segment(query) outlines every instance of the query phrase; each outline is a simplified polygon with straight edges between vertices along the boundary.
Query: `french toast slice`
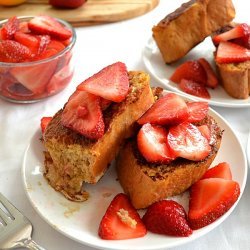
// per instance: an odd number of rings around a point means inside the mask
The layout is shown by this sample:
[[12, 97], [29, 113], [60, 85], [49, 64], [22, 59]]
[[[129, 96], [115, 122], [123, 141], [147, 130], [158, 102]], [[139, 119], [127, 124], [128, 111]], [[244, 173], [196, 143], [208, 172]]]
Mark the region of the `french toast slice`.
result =
[[184, 4], [172, 13], [168, 15], [152, 28], [153, 36], [165, 62], [166, 63], [171, 63], [176, 61], [184, 56], [194, 47], [202, 41], [213, 32], [226, 25], [235, 17], [235, 10], [231, 0], [192, 0]]
[[62, 125], [61, 120], [63, 110], [58, 111], [46, 128], [43, 138], [44, 145], [46, 149], [45, 156], [45, 171], [44, 175], [52, 187], [63, 194], [70, 200], [77, 201], [85, 201], [88, 197], [88, 193], [83, 188], [83, 182], [95, 184], [103, 175], [111, 162], [117, 154], [124, 139], [132, 135], [134, 130], [133, 127], [135, 122], [154, 102], [154, 98], [149, 83], [149, 75], [143, 72], [137, 71], [129, 71], [129, 81], [130, 83], [128, 95], [124, 101], [120, 103], [113, 103], [103, 112], [103, 116], [105, 125], [105, 133], [99, 140], [91, 140]]
[[124, 191], [129, 197], [134, 207], [138, 209], [145, 208], [157, 201], [176, 195], [183, 193], [186, 190], [195, 182], [200, 179], [210, 166], [216, 156], [219, 149], [222, 137], [222, 131], [213, 118], [208, 114], [203, 120], [194, 124], [198, 126], [203, 125], [207, 125], [211, 134], [211, 138], [210, 142], [211, 150], [208, 156], [202, 160], [198, 161], [193, 161], [182, 158], [178, 158], [167, 164], [154, 163], [150, 163], [143, 157], [138, 148], [136, 136], [132, 138], [128, 139], [120, 151], [116, 163], [116, 168], [119, 181]]

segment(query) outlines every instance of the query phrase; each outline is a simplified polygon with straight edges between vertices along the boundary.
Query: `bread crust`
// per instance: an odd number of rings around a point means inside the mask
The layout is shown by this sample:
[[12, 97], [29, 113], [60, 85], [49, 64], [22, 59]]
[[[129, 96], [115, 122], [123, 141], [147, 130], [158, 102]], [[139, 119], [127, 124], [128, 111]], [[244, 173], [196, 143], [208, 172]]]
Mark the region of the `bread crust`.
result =
[[105, 133], [99, 140], [93, 141], [61, 125], [61, 118], [62, 110], [58, 111], [46, 129], [43, 137], [44, 145], [47, 151], [45, 154], [45, 171], [44, 175], [47, 179], [52, 187], [65, 195], [69, 200], [80, 201], [86, 200], [88, 196], [82, 186], [83, 182], [92, 183], [96, 183], [102, 177], [112, 160], [115, 158], [124, 139], [132, 135], [134, 123], [154, 102], [154, 98], [149, 83], [149, 75], [143, 72], [135, 71], [129, 72], [130, 86], [129, 93], [124, 102], [112, 104], [104, 113]]
[[231, 22], [235, 15], [235, 10], [231, 0], [192, 0], [184, 4], [174, 12], [168, 15], [155, 26], [152, 28], [153, 36], [165, 62], [170, 63], [174, 62], [186, 55], [190, 50], [212, 33]]
[[221, 64], [216, 62], [217, 70], [220, 80], [221, 83], [227, 93], [231, 96], [237, 99], [246, 99], [249, 97], [250, 93], [250, 61], [246, 61], [246, 62], [239, 63]]
[[145, 208], [157, 201], [161, 200], [165, 198], [180, 194], [186, 190], [195, 182], [201, 178], [213, 161], [217, 153], [220, 146], [222, 136], [222, 132], [212, 117], [208, 116], [204, 121], [203, 124], [207, 124], [210, 128], [212, 132], [213, 142], [211, 146], [212, 150], [208, 157], [201, 161], [195, 162], [183, 159], [176, 160], [167, 165], [155, 164], [150, 164], [143, 160], [139, 153], [136, 144], [136, 139], [127, 141], [121, 150], [118, 156], [116, 166], [119, 181], [124, 190], [124, 192], [128, 194], [134, 207], [138, 209]]

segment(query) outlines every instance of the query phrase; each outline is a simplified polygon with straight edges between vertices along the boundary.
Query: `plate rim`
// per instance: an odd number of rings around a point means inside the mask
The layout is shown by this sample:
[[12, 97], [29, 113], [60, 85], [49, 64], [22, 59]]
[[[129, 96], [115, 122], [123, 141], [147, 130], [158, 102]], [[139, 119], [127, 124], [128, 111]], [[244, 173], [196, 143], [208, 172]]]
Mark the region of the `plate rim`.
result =
[[[239, 145], [239, 149], [241, 152], [243, 158], [242, 159], [244, 163], [244, 175], [242, 180], [241, 189], [240, 195], [238, 199], [234, 204], [227, 212], [214, 222], [206, 227], [196, 230], [200, 234], [193, 234], [188, 237], [181, 237], [181, 242], [176, 241], [166, 245], [162, 243], [155, 247], [148, 246], [138, 247], [133, 247], [133, 250], [161, 250], [174, 247], [180, 246], [191, 242], [200, 238], [216, 228], [228, 218], [238, 204], [245, 190], [246, 183], [247, 179], [248, 169], [246, 154], [242, 144], [231, 126], [220, 114], [210, 107], [209, 108], [209, 112], [216, 116], [228, 127], [229, 127], [230, 131], [237, 141]], [[22, 163], [21, 173], [22, 175], [22, 181], [25, 193], [30, 203], [35, 210], [38, 215], [49, 225], [58, 232], [67, 237], [83, 245], [99, 249], [122, 250], [126, 250], [130, 249], [127, 245], [121, 244], [129, 240], [120, 241], [122, 240], [116, 241], [119, 244], [111, 244], [109, 247], [109, 243], [114, 241], [103, 241], [103, 245], [97, 245], [92, 242], [84, 241], [81, 240], [68, 234], [61, 229], [54, 225], [39, 209], [31, 198], [29, 192], [29, 188], [27, 184], [25, 172], [26, 168], [25, 166], [27, 154], [31, 147], [32, 143], [31, 144], [32, 139], [31, 139], [25, 151]], [[182, 94], [176, 93], [186, 99], [193, 100]], [[38, 133], [39, 127], [34, 134], [32, 138]], [[174, 93], [173, 91], [164, 90], [169, 93]], [[130, 240], [136, 240], [135, 238]]]
[[[156, 80], [162, 85], [169, 90], [179, 94], [183, 95], [188, 98], [195, 101], [205, 101], [209, 103], [209, 105], [213, 106], [229, 108], [246, 108], [250, 107], [250, 97], [249, 95], [248, 102], [244, 103], [237, 103], [223, 102], [215, 101], [211, 99], [207, 99], [194, 96], [186, 93], [182, 91], [177, 88], [171, 86], [162, 81], [163, 80], [150, 69], [154, 67], [153, 66], [150, 62], [149, 57], [147, 56], [150, 52], [152, 56], [152, 50], [149, 46], [152, 42], [159, 53], [160, 53], [159, 49], [157, 46], [155, 41], [152, 36], [148, 38], [147, 42], [142, 49], [141, 53], [141, 57], [145, 67]], [[234, 99], [236, 100], [240, 100], [244, 101], [244, 99]], [[166, 77], [166, 81], [168, 81], [169, 83], [169, 81]]]

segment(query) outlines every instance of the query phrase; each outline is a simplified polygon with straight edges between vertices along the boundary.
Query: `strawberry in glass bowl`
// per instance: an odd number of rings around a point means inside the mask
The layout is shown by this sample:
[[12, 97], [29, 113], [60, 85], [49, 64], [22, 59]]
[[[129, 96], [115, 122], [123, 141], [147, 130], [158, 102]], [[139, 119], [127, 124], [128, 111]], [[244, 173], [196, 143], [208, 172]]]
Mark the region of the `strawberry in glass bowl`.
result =
[[65, 88], [70, 82], [72, 78], [74, 69], [72, 60], [72, 52], [76, 39], [76, 35], [74, 30], [71, 25], [64, 21], [48, 16], [43, 15], [32, 17], [13, 17], [0, 22], [0, 96], [5, 99], [13, 102], [24, 103], [36, 102], [52, 95], [56, 94]]

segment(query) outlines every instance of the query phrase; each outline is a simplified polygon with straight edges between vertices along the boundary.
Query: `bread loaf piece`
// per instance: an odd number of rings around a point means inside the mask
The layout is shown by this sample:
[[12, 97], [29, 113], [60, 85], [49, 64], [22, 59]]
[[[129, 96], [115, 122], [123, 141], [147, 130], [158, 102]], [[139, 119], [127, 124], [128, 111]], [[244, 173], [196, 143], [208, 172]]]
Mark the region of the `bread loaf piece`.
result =
[[58, 111], [46, 129], [43, 137], [44, 145], [46, 149], [45, 156], [45, 171], [44, 175], [52, 187], [65, 195], [68, 199], [76, 201], [82, 201], [88, 199], [88, 194], [83, 189], [83, 182], [92, 183], [96, 183], [103, 175], [111, 162], [115, 157], [119, 150], [125, 138], [130, 137], [134, 130], [133, 128], [134, 122], [154, 103], [154, 98], [149, 83], [149, 75], [143, 72], [138, 72], [134, 71], [129, 73], [130, 85], [128, 94], [125, 100], [120, 103], [114, 103], [104, 111], [103, 115], [105, 124], [105, 134], [98, 140], [91, 140], [77, 133], [72, 130], [62, 126], [61, 121], [62, 110]]
[[203, 161], [196, 162], [180, 158], [173, 161], [169, 164], [149, 164], [140, 154], [136, 144], [136, 138], [127, 141], [126, 143], [119, 153], [116, 165], [118, 177], [120, 183], [124, 190], [124, 192], [128, 194], [134, 207], [138, 209], [145, 208], [157, 201], [161, 200], [165, 198], [180, 194], [186, 190], [195, 182], [200, 179], [209, 167], [217, 154], [221, 141], [222, 135], [222, 131], [211, 116], [207, 116], [199, 125], [207, 124], [210, 129], [213, 140], [211, 147], [212, 149], [209, 155]]
[[192, 0], [184, 4], [175, 11], [168, 15], [155, 26], [152, 28], [153, 36], [165, 62], [170, 63], [176, 61], [184, 56], [194, 47], [218, 29], [228, 24], [235, 16], [235, 10], [231, 0]]

